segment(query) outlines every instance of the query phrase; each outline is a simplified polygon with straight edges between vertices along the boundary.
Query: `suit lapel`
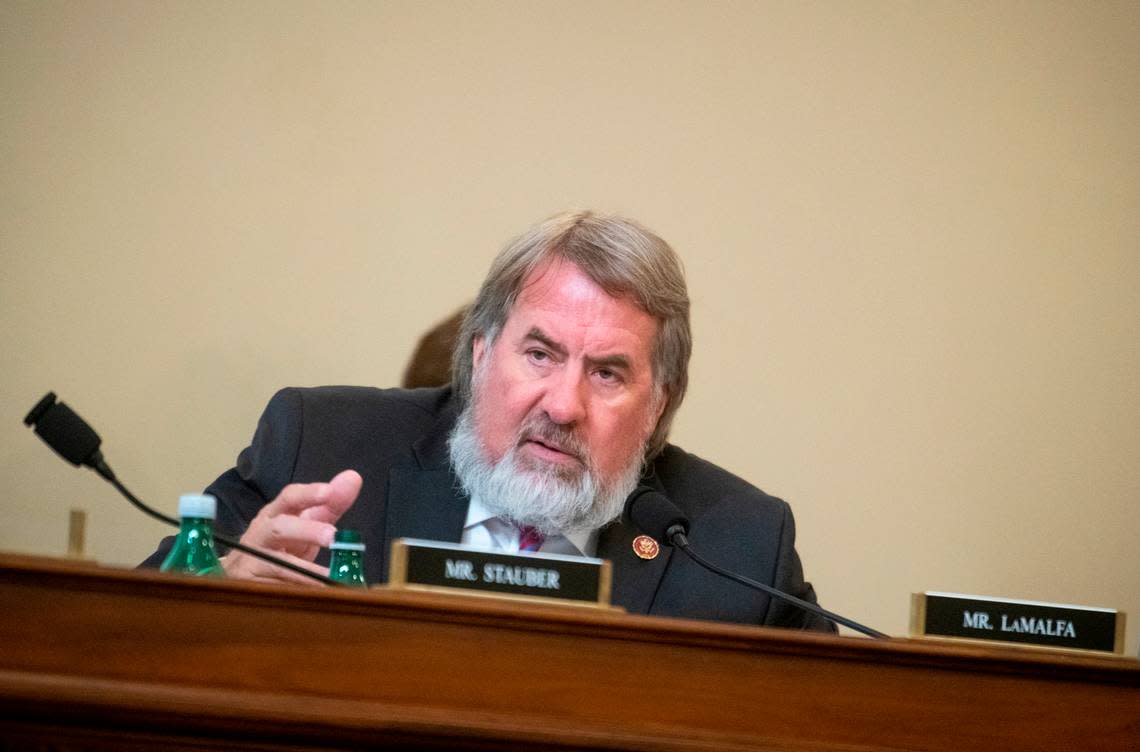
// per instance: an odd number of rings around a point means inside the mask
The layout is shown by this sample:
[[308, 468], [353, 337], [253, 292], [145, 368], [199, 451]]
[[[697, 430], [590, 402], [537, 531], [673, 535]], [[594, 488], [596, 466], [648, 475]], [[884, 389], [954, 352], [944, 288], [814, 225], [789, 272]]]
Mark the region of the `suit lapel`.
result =
[[382, 575], [386, 582], [388, 575], [388, 557], [392, 541], [398, 538], [417, 538], [457, 543], [462, 536], [463, 524], [466, 518], [468, 501], [457, 489], [454, 477], [448, 468], [425, 470], [413, 467], [396, 467], [389, 473], [387, 515], [383, 545], [385, 560]]
[[[622, 519], [600, 532], [598, 543], [597, 557], [611, 560], [613, 566], [612, 581], [612, 604], [625, 608], [629, 613], [648, 614], [674, 550], [671, 546], [661, 546], [658, 555], [652, 559], [643, 559], [634, 554], [633, 540], [642, 533]], [[642, 479], [642, 483], [663, 492], [659, 479], [654, 475]]]
[[386, 521], [384, 529], [382, 579], [387, 582], [391, 542], [398, 538], [417, 538], [449, 542], [460, 542], [469, 500], [460, 489], [458, 481], [450, 469], [446, 444], [448, 435], [456, 419], [453, 404], [447, 407], [432, 430], [412, 447], [417, 463], [395, 467], [389, 472], [387, 492]]

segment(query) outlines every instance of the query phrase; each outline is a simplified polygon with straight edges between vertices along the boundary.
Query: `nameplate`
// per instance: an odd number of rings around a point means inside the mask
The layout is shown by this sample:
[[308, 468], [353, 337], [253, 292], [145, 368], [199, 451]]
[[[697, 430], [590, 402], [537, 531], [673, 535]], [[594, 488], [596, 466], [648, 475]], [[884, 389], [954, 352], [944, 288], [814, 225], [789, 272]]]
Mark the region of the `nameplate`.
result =
[[443, 590], [459, 593], [552, 601], [565, 604], [609, 607], [611, 592], [611, 563], [602, 559], [538, 553], [511, 553], [455, 544], [424, 540], [401, 538], [392, 543], [389, 583], [392, 587], [425, 590]]
[[1116, 610], [1018, 600], [934, 592], [912, 594], [911, 635], [1015, 643], [1052, 648], [1083, 650], [1123, 654], [1125, 630], [1125, 614]]

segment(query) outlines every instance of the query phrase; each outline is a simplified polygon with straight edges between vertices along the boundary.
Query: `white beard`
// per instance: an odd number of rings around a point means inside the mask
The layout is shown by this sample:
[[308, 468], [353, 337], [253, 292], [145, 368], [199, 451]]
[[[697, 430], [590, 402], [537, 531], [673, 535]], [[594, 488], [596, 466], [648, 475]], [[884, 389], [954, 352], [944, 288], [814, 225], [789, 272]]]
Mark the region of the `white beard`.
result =
[[[641, 474], [643, 452], [635, 455], [614, 481], [607, 485], [599, 478], [586, 447], [572, 430], [554, 423], [544, 416], [530, 419], [520, 427], [515, 441], [498, 462], [488, 460], [476, 430], [475, 405], [479, 398], [478, 384], [472, 399], [462, 412], [448, 441], [452, 466], [465, 492], [472, 498], [477, 498], [489, 510], [520, 525], [530, 525], [547, 536], [601, 528], [619, 517], [629, 494], [635, 489]], [[541, 462], [520, 454], [518, 450], [523, 436], [536, 433], [557, 439], [559, 445], [580, 458], [586, 467], [575, 470]]]

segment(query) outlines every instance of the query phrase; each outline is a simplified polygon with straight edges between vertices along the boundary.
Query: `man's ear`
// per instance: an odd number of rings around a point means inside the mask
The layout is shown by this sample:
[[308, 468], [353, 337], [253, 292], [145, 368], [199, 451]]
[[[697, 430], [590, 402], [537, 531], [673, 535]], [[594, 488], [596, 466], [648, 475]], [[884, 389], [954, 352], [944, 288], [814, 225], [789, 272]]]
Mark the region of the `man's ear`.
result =
[[658, 403], [656, 407], [656, 413], [654, 423], [654, 428], [658, 424], [669, 401], [669, 391], [668, 387], [662, 387], [659, 394]]
[[478, 334], [473, 338], [472, 347], [472, 357], [473, 371], [477, 371], [480, 365], [484, 353], [485, 339], [482, 334]]
[[659, 424], [664, 411], [668, 403], [669, 389], [663, 386], [662, 387], [653, 389], [653, 404], [652, 419], [649, 423], [646, 438], [651, 437]]

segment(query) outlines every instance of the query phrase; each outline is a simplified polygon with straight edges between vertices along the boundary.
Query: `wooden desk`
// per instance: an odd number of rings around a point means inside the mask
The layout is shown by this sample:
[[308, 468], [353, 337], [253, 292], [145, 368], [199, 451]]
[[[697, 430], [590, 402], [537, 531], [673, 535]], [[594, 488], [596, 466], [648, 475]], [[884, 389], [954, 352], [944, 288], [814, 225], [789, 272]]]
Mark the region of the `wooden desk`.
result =
[[1140, 664], [1123, 658], [1056, 655], [1015, 648], [943, 646], [909, 640], [875, 641], [736, 626], [388, 591], [352, 592], [188, 579], [53, 560], [0, 555], [0, 747], [68, 749], [358, 749], [363, 748], [673, 750], [1134, 750], [1140, 749]]

